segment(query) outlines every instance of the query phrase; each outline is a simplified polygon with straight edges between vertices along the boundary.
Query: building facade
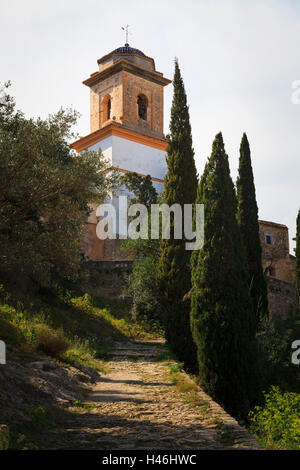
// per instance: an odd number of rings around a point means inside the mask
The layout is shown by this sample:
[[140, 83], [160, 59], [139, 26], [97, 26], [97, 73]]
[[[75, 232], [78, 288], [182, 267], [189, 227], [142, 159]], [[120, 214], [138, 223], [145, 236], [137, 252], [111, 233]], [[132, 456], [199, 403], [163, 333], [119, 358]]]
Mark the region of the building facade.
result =
[[259, 220], [260, 238], [262, 249], [262, 263], [267, 282], [269, 307], [271, 314], [285, 319], [294, 309], [295, 299], [294, 285], [295, 279], [295, 256], [290, 254], [289, 243], [289, 235], [287, 226], [271, 222]]
[[289, 235], [287, 226], [280, 224], [260, 220], [259, 222], [261, 246], [262, 246], [262, 262], [264, 271], [267, 276], [292, 284], [294, 283], [295, 269], [295, 256], [290, 254], [289, 243]]

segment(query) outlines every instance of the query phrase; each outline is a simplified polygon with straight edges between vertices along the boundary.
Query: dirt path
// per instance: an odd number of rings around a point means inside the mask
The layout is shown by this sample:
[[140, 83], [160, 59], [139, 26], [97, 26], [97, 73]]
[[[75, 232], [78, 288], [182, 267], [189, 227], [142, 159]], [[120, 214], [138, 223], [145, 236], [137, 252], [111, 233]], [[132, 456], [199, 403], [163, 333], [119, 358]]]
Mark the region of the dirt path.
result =
[[[171, 379], [168, 365], [155, 360], [161, 341], [148, 342], [116, 343], [111, 361], [108, 363], [109, 373], [102, 376], [92, 389], [81, 409], [69, 408], [60, 427], [51, 431], [46, 448], [71, 449], [161, 449], [252, 449], [259, 448], [256, 440], [219, 406], [200, 390], [195, 388], [191, 394], [179, 390]], [[184, 373], [184, 380], [190, 381]]]

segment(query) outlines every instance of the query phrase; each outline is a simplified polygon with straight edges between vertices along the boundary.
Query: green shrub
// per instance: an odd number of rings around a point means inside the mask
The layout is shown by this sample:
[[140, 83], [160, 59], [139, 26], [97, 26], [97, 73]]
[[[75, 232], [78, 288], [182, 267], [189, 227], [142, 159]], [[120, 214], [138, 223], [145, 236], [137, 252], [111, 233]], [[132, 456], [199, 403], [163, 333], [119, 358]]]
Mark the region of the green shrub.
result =
[[21, 433], [18, 433], [13, 443], [13, 450], [17, 449], [18, 450], [39, 450], [39, 447], [30, 440], [29, 439], [27, 436]]
[[300, 394], [291, 392], [283, 392], [278, 387], [272, 386], [269, 393], [265, 393], [265, 404], [262, 406], [257, 406], [249, 415], [251, 424], [250, 427], [251, 432], [255, 434], [258, 439], [263, 446], [269, 449], [280, 450], [300, 450]]
[[103, 373], [106, 369], [104, 365], [99, 361], [95, 360], [96, 351], [92, 347], [89, 340], [82, 340], [78, 337], [74, 337], [72, 344], [61, 356], [62, 360], [77, 367], [80, 366], [87, 366], [92, 368], [97, 371], [102, 371]]
[[7, 450], [9, 446], [9, 434], [8, 427], [5, 425], [0, 425], [0, 450]]
[[37, 350], [41, 351], [50, 356], [55, 357], [59, 357], [70, 348], [70, 341], [66, 337], [64, 333], [63, 329], [56, 330], [52, 328], [45, 324], [42, 323], [35, 325], [35, 345]]
[[264, 318], [260, 323], [257, 336], [259, 351], [259, 358], [262, 380], [262, 386], [264, 390], [268, 390], [271, 385], [279, 386], [282, 389], [297, 393], [300, 393], [300, 366], [292, 363], [291, 358], [293, 350], [291, 348], [292, 342], [300, 336], [300, 317], [292, 312], [284, 319], [276, 317]]
[[86, 312], [91, 312], [93, 311], [92, 300], [91, 296], [89, 294], [85, 293], [83, 296], [70, 299], [70, 301], [73, 305], [82, 310]]
[[26, 409], [25, 412], [30, 418], [33, 423], [37, 426], [38, 426], [43, 429], [50, 429], [54, 426], [53, 425], [48, 419], [46, 410], [41, 406], [37, 406], [39, 407], [31, 407]]
[[159, 312], [159, 304], [157, 299], [157, 295], [155, 283], [155, 278], [157, 270], [157, 262], [155, 257], [148, 256], [141, 258], [137, 258], [134, 260], [132, 272], [128, 278], [128, 285], [124, 294], [132, 298], [132, 314], [134, 319], [143, 320], [145, 323], [145, 318], [152, 323], [157, 323], [159, 320], [158, 310]]

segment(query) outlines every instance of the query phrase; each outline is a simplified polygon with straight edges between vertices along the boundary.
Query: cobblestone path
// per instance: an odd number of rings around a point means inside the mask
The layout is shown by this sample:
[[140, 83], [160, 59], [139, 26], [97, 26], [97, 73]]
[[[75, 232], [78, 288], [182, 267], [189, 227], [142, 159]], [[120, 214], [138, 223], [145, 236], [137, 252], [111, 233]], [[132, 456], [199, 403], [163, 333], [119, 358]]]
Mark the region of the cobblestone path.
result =
[[81, 409], [69, 408], [58, 428], [52, 430], [47, 437], [47, 449], [104, 449], [109, 450], [124, 449], [128, 450], [141, 449], [153, 450], [192, 449], [259, 449], [257, 441], [216, 403], [191, 381], [184, 373], [180, 373], [188, 384], [192, 384], [194, 388], [192, 393], [180, 391], [170, 376], [170, 370], [167, 364], [157, 361], [157, 351], [162, 345], [161, 341], [116, 343], [110, 362], [108, 363], [109, 373], [101, 376], [88, 395]]

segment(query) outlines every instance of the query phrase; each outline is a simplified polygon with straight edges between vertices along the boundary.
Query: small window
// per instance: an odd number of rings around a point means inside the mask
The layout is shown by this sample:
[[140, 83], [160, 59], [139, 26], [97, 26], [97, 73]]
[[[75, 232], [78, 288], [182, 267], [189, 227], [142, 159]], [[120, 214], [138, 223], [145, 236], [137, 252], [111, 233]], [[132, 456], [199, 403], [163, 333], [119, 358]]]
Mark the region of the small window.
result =
[[106, 108], [107, 114], [107, 120], [109, 120], [111, 116], [111, 99], [109, 98], [107, 102], [107, 110]]
[[106, 121], [111, 119], [111, 97], [108, 93], [108, 95], [105, 95], [102, 102], [102, 116], [103, 122], [107, 122]]
[[137, 100], [138, 110], [138, 115], [140, 119], [147, 120], [147, 106], [148, 104], [146, 96], [141, 94], [142, 95], [139, 95]]
[[274, 267], [272, 266], [270, 266], [269, 269], [269, 275], [273, 277], [275, 277], [276, 273], [276, 271]]
[[273, 238], [272, 234], [266, 234], [266, 244], [272, 245], [273, 243]]

